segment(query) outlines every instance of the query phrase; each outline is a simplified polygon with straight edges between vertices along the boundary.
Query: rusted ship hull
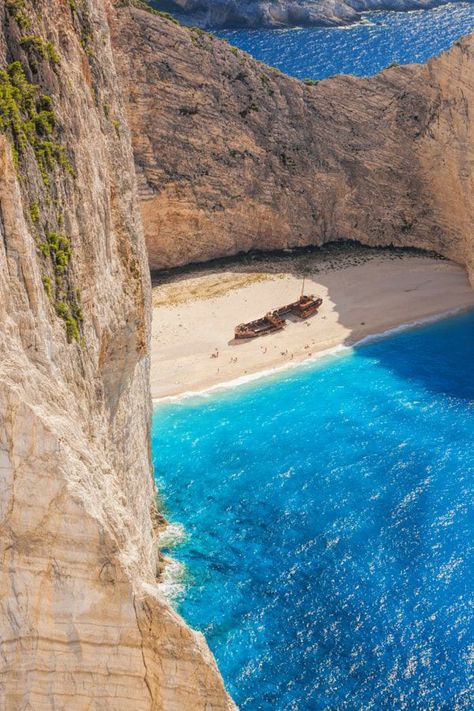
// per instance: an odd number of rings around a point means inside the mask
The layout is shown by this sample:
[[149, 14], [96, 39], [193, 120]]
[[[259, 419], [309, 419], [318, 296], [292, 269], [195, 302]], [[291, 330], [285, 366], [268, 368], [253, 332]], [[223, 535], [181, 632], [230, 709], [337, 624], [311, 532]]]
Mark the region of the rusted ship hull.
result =
[[283, 317], [290, 314], [302, 319], [305, 319], [317, 313], [322, 303], [321, 297], [316, 299], [312, 296], [302, 296], [299, 300], [290, 304], [284, 306], [276, 310], [276, 313], [281, 317]]
[[285, 327], [286, 323], [283, 317], [290, 314], [304, 320], [317, 313], [322, 303], [321, 297], [316, 299], [312, 296], [302, 295], [299, 300], [268, 313], [264, 317], [251, 322], [240, 324], [235, 328], [235, 339], [250, 339], [269, 334], [281, 330]]
[[235, 330], [235, 339], [248, 339], [270, 334], [283, 329], [286, 322], [273, 312], [266, 314], [263, 318], [247, 323], [238, 325]]

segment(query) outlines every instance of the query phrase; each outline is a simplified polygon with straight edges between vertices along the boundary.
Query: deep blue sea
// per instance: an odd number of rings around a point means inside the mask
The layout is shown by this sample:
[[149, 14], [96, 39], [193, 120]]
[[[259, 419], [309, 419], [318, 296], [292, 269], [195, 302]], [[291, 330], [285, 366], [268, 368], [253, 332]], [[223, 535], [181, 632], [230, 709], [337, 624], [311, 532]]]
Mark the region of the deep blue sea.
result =
[[179, 610], [192, 625], [205, 633], [231, 693], [241, 708], [254, 711], [375, 710], [411, 709], [446, 711], [474, 708], [472, 676], [474, 657], [473, 595], [474, 459], [474, 312], [408, 331], [234, 389], [158, 407], [153, 420], [153, 448], [157, 482], [169, 520], [184, 526], [186, 538], [171, 553], [186, 565], [185, 588], [178, 601]]
[[216, 34], [251, 54], [260, 60], [298, 78], [322, 79], [335, 74], [348, 73], [364, 76], [374, 74], [392, 63], [422, 62], [446, 49], [461, 36], [474, 30], [474, 2], [456, 2], [427, 11], [401, 12], [379, 12], [366, 14], [364, 22], [349, 27], [328, 29], [310, 28], [279, 30], [247, 30], [221, 31]]

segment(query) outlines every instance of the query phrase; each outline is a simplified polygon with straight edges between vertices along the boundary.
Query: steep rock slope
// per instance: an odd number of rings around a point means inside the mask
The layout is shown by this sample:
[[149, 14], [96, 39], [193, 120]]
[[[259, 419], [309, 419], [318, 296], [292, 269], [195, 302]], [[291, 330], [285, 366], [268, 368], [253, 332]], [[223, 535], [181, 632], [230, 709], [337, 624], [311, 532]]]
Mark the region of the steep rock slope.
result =
[[472, 205], [473, 175], [474, 35], [455, 44], [451, 50], [423, 65], [399, 66], [366, 80], [344, 75], [309, 86], [274, 71], [221, 41], [136, 9], [122, 8], [114, 27], [114, 43], [125, 81], [148, 252], [152, 268], [170, 267], [256, 249], [271, 249], [320, 244], [345, 237], [371, 245], [413, 246], [431, 249], [467, 265], [474, 276], [473, 214]]
[[0, 3], [0, 450], [0, 548], [3, 569], [0, 579], [0, 708], [9, 710], [78, 709], [150, 710], [223, 709], [233, 708], [203, 637], [192, 632], [160, 596], [156, 584], [158, 561], [156, 538], [158, 520], [149, 454], [149, 281], [141, 224], [137, 209], [132, 154], [109, 38], [109, 3], [103, 0], [57, 1], [8, 0]]
[[[275, 28], [293, 26], [335, 26], [347, 24], [361, 20], [361, 12], [375, 10], [394, 10], [401, 11], [430, 8], [439, 5], [446, 4], [446, 0], [168, 0], [165, 5], [174, 9], [188, 21], [206, 28], [257, 27]], [[158, 8], [163, 8], [163, 0], [151, 0], [151, 5]]]

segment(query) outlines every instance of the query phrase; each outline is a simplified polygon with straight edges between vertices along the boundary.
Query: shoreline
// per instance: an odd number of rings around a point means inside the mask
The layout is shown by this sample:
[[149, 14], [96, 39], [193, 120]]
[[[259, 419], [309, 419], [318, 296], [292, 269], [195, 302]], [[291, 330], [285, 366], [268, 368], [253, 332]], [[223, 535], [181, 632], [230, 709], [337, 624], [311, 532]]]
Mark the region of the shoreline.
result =
[[351, 8], [355, 14], [351, 16], [334, 15], [330, 19], [321, 9], [318, 21], [308, 21], [301, 24], [293, 24], [285, 21], [270, 23], [261, 22], [255, 25], [250, 25], [242, 20], [240, 24], [231, 25], [225, 24], [213, 24], [209, 25], [203, 20], [202, 12], [177, 10], [172, 12], [173, 16], [185, 27], [197, 26], [206, 31], [220, 38], [220, 33], [249, 31], [286, 32], [298, 30], [349, 30], [361, 24], [370, 24], [366, 19], [367, 15], [388, 13], [407, 14], [418, 12], [425, 12], [456, 3], [451, 0], [427, 0], [423, 6], [417, 5], [411, 0], [406, 0], [406, 5], [402, 7], [389, 6], [385, 7], [359, 9]]
[[[286, 259], [269, 257], [250, 263], [237, 261], [224, 270], [213, 265], [197, 273], [180, 273], [155, 286], [153, 292], [153, 326], [151, 364], [151, 386], [153, 407], [195, 397], [204, 397], [215, 391], [228, 389], [330, 356], [401, 331], [453, 316], [474, 307], [474, 291], [469, 285], [464, 269], [458, 265], [429, 255], [355, 248], [351, 246], [309, 255], [289, 255]], [[305, 321], [289, 318], [283, 331], [247, 341], [235, 341], [232, 328], [238, 323], [251, 320], [284, 303], [290, 302], [301, 287], [303, 275], [306, 280], [305, 292], [322, 296], [323, 303], [318, 314]]]
[[312, 355], [297, 361], [287, 362], [278, 366], [264, 370], [259, 370], [247, 375], [241, 376], [232, 380], [216, 383], [201, 390], [187, 391], [174, 395], [170, 395], [157, 398], [152, 398], [153, 408], [158, 407], [162, 404], [173, 403], [200, 397], [205, 398], [216, 392], [234, 389], [251, 382], [266, 378], [270, 378], [274, 375], [302, 367], [308, 366], [322, 359], [348, 352], [355, 348], [371, 343], [383, 340], [397, 334], [452, 318], [474, 310], [474, 306], [466, 306], [443, 312], [436, 313], [425, 318], [403, 323], [379, 332], [373, 333], [347, 344], [341, 343], [329, 348], [319, 351]]

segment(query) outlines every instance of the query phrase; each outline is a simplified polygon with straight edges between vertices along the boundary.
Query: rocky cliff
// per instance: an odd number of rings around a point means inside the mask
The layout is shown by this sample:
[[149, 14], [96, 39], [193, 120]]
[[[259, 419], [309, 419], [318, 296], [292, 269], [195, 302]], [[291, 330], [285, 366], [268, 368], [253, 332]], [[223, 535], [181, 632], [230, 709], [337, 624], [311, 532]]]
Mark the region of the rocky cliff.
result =
[[474, 268], [472, 236], [472, 151], [473, 39], [467, 39], [425, 67], [397, 67], [366, 81], [344, 76], [309, 87], [279, 74], [219, 41], [120, 3], [117, 15], [109, 0], [0, 0], [0, 546], [3, 567], [0, 582], [0, 707], [7, 709], [221, 710], [233, 708], [204, 639], [186, 626], [161, 596], [157, 580], [160, 564], [156, 541], [160, 527], [149, 455], [149, 281], [141, 222], [137, 209], [133, 158], [122, 92], [125, 88], [149, 250], [153, 267], [170, 266], [250, 250], [317, 244], [346, 236], [369, 244], [415, 245], [435, 249]]
[[473, 213], [473, 181], [474, 35], [455, 44], [451, 50], [423, 65], [393, 67], [370, 79], [340, 76], [309, 86], [266, 67], [240, 51], [202, 32], [185, 29], [136, 9], [120, 9], [114, 29], [114, 40], [125, 83], [149, 257], [153, 268], [170, 267], [256, 249], [264, 250], [312, 245], [345, 238], [371, 245], [413, 246], [432, 249], [466, 265], [474, 276]]
[[178, 13], [184, 22], [194, 24], [207, 28], [230, 28], [241, 27], [256, 28], [260, 27], [273, 28], [296, 26], [338, 26], [360, 21], [362, 17], [361, 13], [369, 11], [386, 10], [404, 11], [429, 8], [439, 5], [446, 4], [446, 0], [150, 0], [150, 4], [156, 8], [169, 8]]
[[0, 708], [10, 711], [52, 709], [176, 710], [233, 708], [203, 637], [191, 631], [160, 596], [156, 577], [159, 566], [156, 538], [159, 525], [150, 462], [150, 404], [148, 392], [149, 282], [141, 223], [136, 207], [136, 191], [130, 140], [110, 44], [108, 17], [112, 9], [106, 1], [1, 0], [0, 7], [0, 545], [2, 568], [0, 580]]

